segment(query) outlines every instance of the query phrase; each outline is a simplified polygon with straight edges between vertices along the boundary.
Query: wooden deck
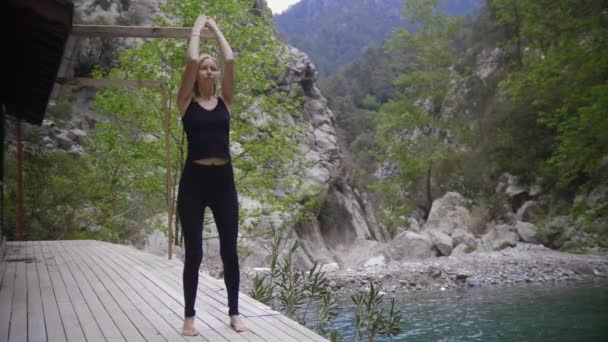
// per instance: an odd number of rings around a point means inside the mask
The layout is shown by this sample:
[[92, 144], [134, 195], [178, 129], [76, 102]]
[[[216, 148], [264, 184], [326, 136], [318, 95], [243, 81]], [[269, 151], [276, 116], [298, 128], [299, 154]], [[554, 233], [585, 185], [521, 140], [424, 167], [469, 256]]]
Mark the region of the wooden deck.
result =
[[139, 251], [132, 247], [95, 241], [29, 241], [7, 243], [5, 255], [0, 264], [0, 341], [211, 341], [326, 341], [325, 339], [275, 311], [241, 293], [239, 307], [242, 318], [249, 328], [249, 332], [238, 334], [231, 330], [227, 324], [228, 320], [225, 288], [223, 282], [200, 272], [198, 295], [196, 304], [197, 316], [196, 326], [202, 336], [192, 337], [180, 336], [183, 314], [183, 294], [181, 284], [182, 261], [171, 260]]

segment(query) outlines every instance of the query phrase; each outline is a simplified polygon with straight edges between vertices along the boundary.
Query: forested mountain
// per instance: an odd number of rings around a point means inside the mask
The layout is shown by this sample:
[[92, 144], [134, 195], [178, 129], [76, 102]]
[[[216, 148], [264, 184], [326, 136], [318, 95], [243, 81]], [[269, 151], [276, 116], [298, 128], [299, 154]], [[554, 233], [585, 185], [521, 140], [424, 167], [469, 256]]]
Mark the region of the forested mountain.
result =
[[[380, 48], [368, 49], [361, 57], [321, 83], [321, 88], [336, 116], [343, 150], [350, 152], [350, 170], [366, 187], [380, 195], [386, 215], [381, 218], [384, 224], [395, 227], [406, 225], [407, 213], [418, 212], [420, 216], [428, 215], [432, 200], [446, 191], [458, 191], [479, 204], [485, 220], [501, 220], [501, 215], [525, 210], [518, 201], [527, 201], [535, 206], [534, 222], [542, 227], [551, 215], [571, 215], [593, 232], [600, 232], [606, 246], [608, 206], [605, 201], [608, 149], [607, 88], [608, 22], [602, 1], [565, 1], [558, 5], [551, 1], [503, 0], [487, 0], [479, 17], [463, 20], [432, 11], [434, 0], [407, 0], [405, 13], [411, 10], [406, 20], [423, 22], [415, 33], [398, 29]], [[521, 199], [513, 202], [505, 213], [496, 185], [506, 172], [516, 175], [528, 186], [536, 186], [534, 191], [524, 191]], [[588, 196], [594, 200], [583, 201]]]
[[[326, 77], [338, 68], [352, 61], [357, 57], [369, 46], [380, 46], [385, 39], [389, 37], [395, 28], [405, 27], [405, 23], [402, 19], [403, 0], [302, 0], [291, 7], [283, 13], [273, 18], [279, 32], [287, 41], [291, 45], [295, 46], [309, 55], [317, 67], [321, 78]], [[443, 0], [439, 8], [447, 13], [454, 14], [465, 14], [473, 12], [480, 4], [482, 0]]]

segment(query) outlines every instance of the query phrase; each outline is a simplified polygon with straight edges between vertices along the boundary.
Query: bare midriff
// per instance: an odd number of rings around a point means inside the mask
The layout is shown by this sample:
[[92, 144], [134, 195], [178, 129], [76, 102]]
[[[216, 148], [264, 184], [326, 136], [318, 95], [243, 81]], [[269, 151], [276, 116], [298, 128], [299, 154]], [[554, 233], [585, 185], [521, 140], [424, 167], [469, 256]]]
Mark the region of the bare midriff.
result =
[[198, 160], [194, 160], [193, 162], [201, 165], [205, 165], [207, 166], [214, 165], [212, 166], [220, 165], [224, 165], [229, 162], [228, 161], [228, 160], [221, 158], [217, 158], [213, 157], [211, 158], [206, 158]]

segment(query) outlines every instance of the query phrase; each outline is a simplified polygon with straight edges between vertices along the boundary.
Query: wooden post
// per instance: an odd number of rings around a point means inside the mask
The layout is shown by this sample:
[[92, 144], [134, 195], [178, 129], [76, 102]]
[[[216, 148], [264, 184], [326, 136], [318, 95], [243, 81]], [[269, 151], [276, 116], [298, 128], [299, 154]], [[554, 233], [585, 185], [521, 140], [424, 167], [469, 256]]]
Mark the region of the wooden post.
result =
[[0, 128], [1, 144], [2, 148], [0, 151], [0, 256], [4, 256], [4, 239], [5, 235], [4, 220], [4, 161], [5, 157], [4, 153], [5, 131], [5, 114], [6, 110], [4, 105], [0, 105]]
[[170, 152], [170, 141], [169, 120], [168, 107], [167, 103], [168, 99], [168, 93], [167, 84], [162, 80], [161, 85], [162, 107], [165, 138], [166, 162], [166, 185], [167, 199], [168, 221], [168, 259], [171, 260], [172, 258], [173, 233], [172, 229], [173, 215], [173, 189], [171, 173]]
[[16, 240], [22, 241], [24, 237], [24, 198], [23, 175], [23, 153], [22, 130], [21, 120], [17, 120], [16, 132], [17, 142], [17, 197], [16, 220]]

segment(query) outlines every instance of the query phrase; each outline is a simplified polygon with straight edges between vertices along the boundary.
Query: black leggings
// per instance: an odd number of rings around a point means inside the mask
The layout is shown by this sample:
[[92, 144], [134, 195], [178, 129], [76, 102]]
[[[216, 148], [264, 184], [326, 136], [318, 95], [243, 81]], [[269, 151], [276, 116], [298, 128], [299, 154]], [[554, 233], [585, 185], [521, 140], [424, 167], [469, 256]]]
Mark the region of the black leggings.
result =
[[224, 268], [224, 277], [228, 298], [229, 315], [238, 315], [238, 293], [240, 277], [237, 250], [238, 224], [238, 204], [232, 165], [231, 163], [218, 166], [207, 166], [194, 163], [188, 160], [180, 181], [177, 205], [178, 213], [183, 230], [185, 245], [185, 260], [183, 274], [183, 285], [185, 304], [185, 317], [191, 317], [195, 315], [194, 307], [196, 298], [199, 270], [202, 259], [202, 237], [204, 214], [204, 210], [206, 206], [210, 207], [217, 227], [220, 243], [220, 253]]

